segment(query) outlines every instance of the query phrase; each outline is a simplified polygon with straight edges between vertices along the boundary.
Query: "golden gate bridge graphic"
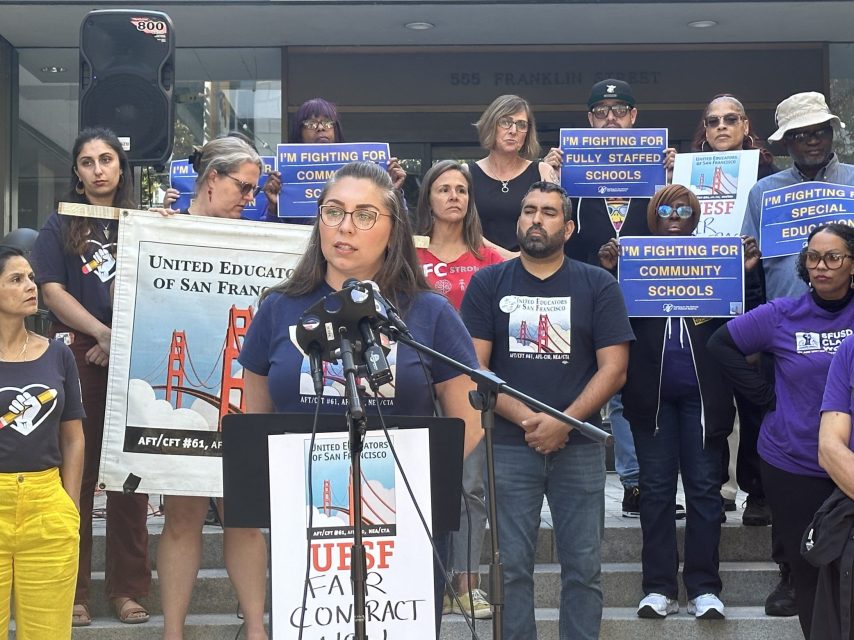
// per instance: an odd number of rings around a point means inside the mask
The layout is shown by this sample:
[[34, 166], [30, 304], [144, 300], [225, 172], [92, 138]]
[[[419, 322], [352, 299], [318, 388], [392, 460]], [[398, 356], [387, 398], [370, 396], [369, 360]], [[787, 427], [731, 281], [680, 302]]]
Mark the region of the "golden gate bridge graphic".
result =
[[[343, 372], [343, 366], [340, 362], [336, 363], [331, 363], [323, 361], [323, 378], [325, 387], [330, 386], [342, 397], [345, 392], [345, 378]], [[393, 398], [395, 394], [395, 379], [379, 387], [376, 394], [364, 378], [357, 376], [355, 381], [365, 389], [365, 394], [378, 398]], [[302, 394], [314, 395], [313, 385], [310, 378], [310, 366], [307, 356], [303, 361], [301, 372], [302, 376], [300, 390]], [[394, 348], [388, 357], [389, 364], [394, 375], [395, 355]]]
[[721, 167], [717, 165], [713, 173], [711, 184], [708, 188], [705, 185], [705, 173], [700, 173], [697, 185], [697, 190], [704, 195], [737, 195], [737, 181], [731, 176], [723, 171]]
[[[181, 409], [185, 394], [198, 398], [217, 408], [219, 415], [218, 426], [224, 415], [231, 413], [243, 413], [245, 408], [244, 379], [231, 374], [242, 346], [243, 341], [253, 316], [253, 307], [242, 309], [232, 305], [229, 311], [228, 322], [222, 346], [217, 359], [210, 371], [204, 377], [198, 373], [192, 359], [185, 330], [173, 330], [168, 354], [159, 361], [152, 371], [141, 379], [151, 384], [152, 389], [165, 391], [165, 399], [176, 409]], [[154, 384], [162, 379], [164, 360], [166, 380], [164, 384]], [[232, 402], [232, 392], [236, 392], [238, 396], [236, 403]], [[219, 372], [218, 384], [212, 383]]]
[[[366, 525], [393, 525], [396, 521], [396, 507], [392, 499], [380, 495], [375, 486], [375, 482], [369, 482], [363, 469], [361, 473], [362, 485], [362, 522]], [[346, 502], [342, 504], [340, 497], [334, 494], [332, 480], [324, 479], [322, 485], [322, 504], [318, 511], [331, 518], [338, 514], [346, 515], [347, 519], [346, 524], [352, 527], [355, 523], [353, 511], [349, 508], [353, 501], [353, 482], [352, 471], [349, 475]]]
[[565, 330], [554, 325], [547, 314], [540, 314], [537, 326], [536, 335], [533, 334], [527, 320], [521, 320], [516, 338], [523, 345], [534, 345], [537, 353], [570, 353], [570, 345], [568, 340], [565, 336]]

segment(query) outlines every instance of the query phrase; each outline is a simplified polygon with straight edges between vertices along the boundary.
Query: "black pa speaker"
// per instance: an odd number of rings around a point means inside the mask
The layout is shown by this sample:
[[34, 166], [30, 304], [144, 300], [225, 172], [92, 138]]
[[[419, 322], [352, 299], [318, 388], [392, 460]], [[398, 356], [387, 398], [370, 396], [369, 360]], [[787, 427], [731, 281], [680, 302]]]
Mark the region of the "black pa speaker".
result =
[[163, 165], [171, 154], [174, 131], [174, 69], [175, 35], [171, 19], [163, 12], [138, 10], [98, 10], [88, 13], [81, 26], [80, 39], [80, 89], [79, 124], [81, 129], [93, 126], [107, 127], [117, 134], [133, 164]]

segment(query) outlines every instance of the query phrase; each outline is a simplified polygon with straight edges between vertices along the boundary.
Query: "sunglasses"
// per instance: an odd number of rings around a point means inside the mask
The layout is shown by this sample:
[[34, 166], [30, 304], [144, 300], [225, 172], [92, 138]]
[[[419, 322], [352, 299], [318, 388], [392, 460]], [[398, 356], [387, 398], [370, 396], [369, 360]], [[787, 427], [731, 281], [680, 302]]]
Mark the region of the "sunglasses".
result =
[[229, 174], [220, 174], [229, 178], [238, 184], [241, 195], [244, 197], [251, 194], [254, 199], [261, 191], [262, 187], [254, 184], [245, 182]]
[[679, 218], [689, 218], [693, 215], [694, 211], [692, 207], [688, 205], [682, 205], [674, 208], [672, 205], [663, 204], [658, 206], [657, 211], [658, 215], [663, 218], [668, 218], [675, 212]]
[[812, 131], [801, 131], [793, 133], [787, 132], [784, 137], [789, 140], [799, 143], [803, 143], [813, 139], [821, 141], [832, 137], [833, 131], [832, 126], [827, 126], [820, 129]]
[[710, 128], [717, 128], [720, 124], [722, 120], [726, 126], [733, 127], [745, 118], [737, 114], [727, 114], [721, 117], [715, 116], [709, 116], [704, 119], [705, 127]]
[[630, 112], [631, 108], [628, 104], [619, 104], [615, 105], [599, 105], [594, 107], [590, 110], [596, 120], [605, 120], [608, 116], [610, 112], [617, 118], [623, 118]]

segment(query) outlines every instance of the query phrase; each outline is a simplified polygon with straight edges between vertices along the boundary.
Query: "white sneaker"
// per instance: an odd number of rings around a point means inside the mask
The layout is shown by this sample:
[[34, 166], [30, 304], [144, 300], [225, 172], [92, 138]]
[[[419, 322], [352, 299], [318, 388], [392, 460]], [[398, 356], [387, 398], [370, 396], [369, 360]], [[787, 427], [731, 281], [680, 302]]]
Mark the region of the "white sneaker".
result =
[[679, 612], [679, 605], [677, 599], [671, 599], [661, 594], [653, 593], [644, 597], [639, 604], [637, 611], [637, 615], [642, 618], [653, 619], [665, 618], [667, 615], [674, 614]]
[[697, 618], [704, 619], [723, 619], [725, 616], [725, 608], [719, 597], [713, 594], [703, 594], [694, 599], [689, 600], [688, 607], [688, 613], [693, 615]]

